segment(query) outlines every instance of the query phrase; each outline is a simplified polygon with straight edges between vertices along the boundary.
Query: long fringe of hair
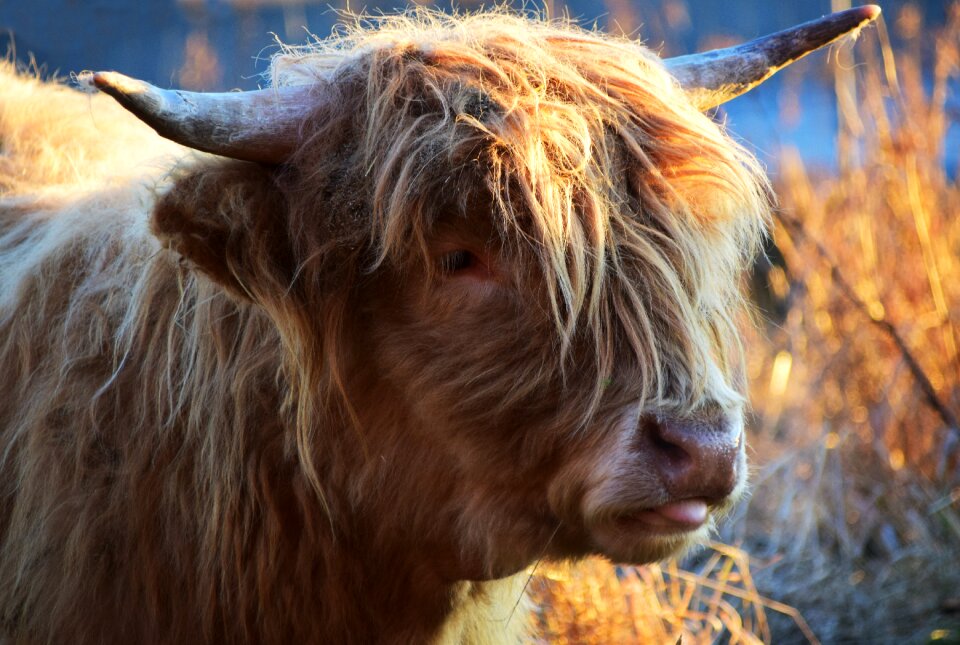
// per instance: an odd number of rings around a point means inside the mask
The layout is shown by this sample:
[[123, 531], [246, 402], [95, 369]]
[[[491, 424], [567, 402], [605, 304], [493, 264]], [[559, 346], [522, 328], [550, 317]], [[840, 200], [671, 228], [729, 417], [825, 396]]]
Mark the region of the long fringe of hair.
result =
[[[702, 399], [711, 381], [711, 364], [730, 377], [740, 363], [738, 315], [743, 309], [739, 275], [756, 252], [768, 220], [771, 191], [756, 160], [688, 100], [656, 56], [636, 42], [577, 28], [566, 22], [533, 21], [507, 13], [455, 16], [417, 9], [402, 16], [358, 19], [333, 36], [303, 47], [285, 49], [273, 59], [269, 75], [274, 85], [335, 82], [360, 86], [360, 104], [348, 106], [360, 128], [359, 161], [373, 185], [369, 236], [376, 248], [375, 266], [385, 260], [429, 262], [424, 252], [439, 193], [456, 186], [457, 173], [476, 177], [491, 199], [491, 210], [502, 236], [521, 256], [532, 258], [546, 287], [558, 353], [565, 364], [577, 336], [593, 338], [597, 376], [585, 423], [596, 408], [622, 351], [612, 340], [620, 329], [643, 372], [644, 404], [683, 409]], [[728, 404], [743, 394], [727, 390]]]

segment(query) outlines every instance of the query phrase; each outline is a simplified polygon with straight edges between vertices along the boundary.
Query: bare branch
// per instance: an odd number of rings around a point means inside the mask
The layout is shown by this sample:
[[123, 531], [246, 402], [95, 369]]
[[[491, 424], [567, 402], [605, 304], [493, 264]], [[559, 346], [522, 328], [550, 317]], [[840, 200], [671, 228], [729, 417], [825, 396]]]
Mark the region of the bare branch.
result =
[[902, 355], [910, 371], [923, 393], [928, 404], [939, 416], [943, 422], [952, 432], [960, 434], [960, 425], [956, 416], [944, 403], [937, 394], [929, 378], [909, 348], [896, 327], [885, 318], [879, 319], [872, 316], [867, 305], [858, 295], [843, 275], [838, 265], [824, 246], [810, 235], [798, 219], [781, 211], [775, 211], [775, 217], [795, 238], [807, 242], [813, 246], [820, 257], [829, 267], [832, 279], [843, 296], [849, 301], [871, 322], [892, 340]]

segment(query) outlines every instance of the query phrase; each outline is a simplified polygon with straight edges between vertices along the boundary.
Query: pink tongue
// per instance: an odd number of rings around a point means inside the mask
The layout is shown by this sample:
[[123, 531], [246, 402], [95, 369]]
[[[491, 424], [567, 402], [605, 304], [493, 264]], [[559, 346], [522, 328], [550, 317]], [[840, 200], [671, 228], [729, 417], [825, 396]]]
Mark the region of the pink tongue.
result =
[[651, 510], [668, 519], [680, 524], [693, 525], [700, 525], [706, 521], [708, 513], [707, 506], [704, 501], [696, 499], [691, 499], [667, 504]]

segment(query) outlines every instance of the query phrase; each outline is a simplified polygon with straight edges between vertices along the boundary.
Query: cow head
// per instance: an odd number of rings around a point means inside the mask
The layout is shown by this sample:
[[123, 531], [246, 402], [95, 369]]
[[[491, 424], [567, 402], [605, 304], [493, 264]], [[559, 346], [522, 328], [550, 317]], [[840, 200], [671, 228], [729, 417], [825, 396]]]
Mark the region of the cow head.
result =
[[589, 33], [503, 16], [397, 18], [274, 61], [275, 89], [205, 96], [163, 91], [113, 73], [96, 74], [93, 81], [165, 135], [189, 146], [244, 161], [207, 159], [181, 172], [154, 212], [154, 229], [174, 250], [237, 297], [264, 309], [278, 327], [286, 349], [284, 377], [297, 418], [295, 443], [304, 469], [327, 502], [335, 532], [368, 535], [381, 550], [430, 551], [438, 574], [449, 579], [483, 579], [512, 573], [540, 557], [572, 557], [598, 552], [620, 561], [643, 562], [661, 558], [702, 538], [742, 492], [745, 480], [743, 417], [745, 397], [737, 326], [742, 307], [738, 281], [764, 230], [768, 206], [766, 183], [755, 161], [701, 112], [752, 87], [785, 64], [875, 17], [870, 7], [847, 12], [733, 49], [663, 62], [639, 46]]

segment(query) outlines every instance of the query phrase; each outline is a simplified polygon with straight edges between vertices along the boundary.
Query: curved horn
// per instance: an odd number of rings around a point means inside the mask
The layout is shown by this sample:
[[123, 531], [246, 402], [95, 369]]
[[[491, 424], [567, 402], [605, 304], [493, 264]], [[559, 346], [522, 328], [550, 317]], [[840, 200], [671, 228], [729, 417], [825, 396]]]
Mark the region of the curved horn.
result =
[[318, 104], [315, 86], [294, 86], [245, 92], [203, 93], [160, 89], [148, 83], [114, 72], [98, 72], [79, 77], [80, 82], [92, 85], [116, 99], [121, 105], [146, 123], [164, 137], [194, 149], [243, 160], [273, 163], [279, 163], [286, 159], [296, 146], [301, 122], [310, 109]]
[[696, 54], [671, 58], [664, 60], [666, 67], [688, 93], [695, 104], [702, 110], [712, 108], [746, 92], [761, 83], [781, 69], [809, 53], [865, 25], [881, 14], [880, 6], [866, 5], [836, 13], [733, 47]]

